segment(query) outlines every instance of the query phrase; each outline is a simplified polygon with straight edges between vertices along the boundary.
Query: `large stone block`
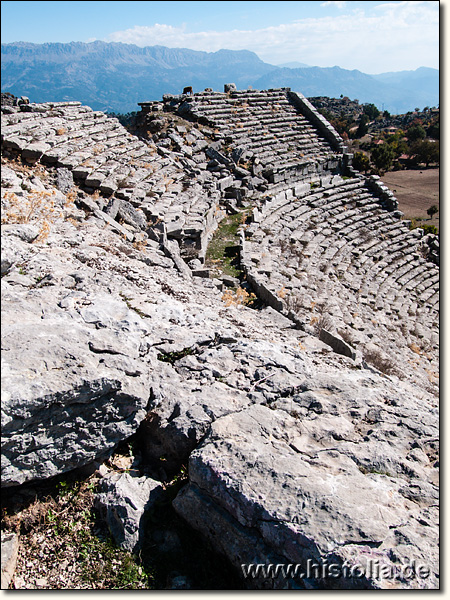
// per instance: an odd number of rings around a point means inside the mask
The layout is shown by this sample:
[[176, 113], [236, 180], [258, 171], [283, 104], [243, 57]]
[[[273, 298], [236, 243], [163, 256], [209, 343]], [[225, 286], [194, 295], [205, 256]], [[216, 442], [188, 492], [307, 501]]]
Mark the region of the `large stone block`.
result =
[[110, 472], [100, 480], [98, 495], [96, 493], [95, 505], [103, 514], [112, 536], [119, 546], [131, 552], [137, 552], [143, 544], [144, 524], [144, 515], [162, 495], [163, 489], [160, 483], [148, 477], [140, 477], [130, 473]]
[[17, 561], [19, 545], [19, 539], [17, 533], [7, 533], [2, 530], [1, 535], [1, 589], [4, 590], [8, 589], [10, 583], [15, 571]]
[[[34, 291], [26, 300], [11, 287], [4, 289], [2, 296], [4, 302], [2, 334], [2, 486], [18, 485], [28, 481], [45, 479], [82, 466], [111, 452], [118, 442], [133, 434], [146, 414], [150, 391], [148, 380], [148, 369], [145, 365], [137, 366], [141, 336], [146, 328], [136, 313], [127, 308], [125, 304], [106, 295], [90, 297], [88, 306], [71, 309], [70, 297], [59, 308], [53, 295], [59, 293], [52, 285]], [[46, 318], [40, 318], [40, 306], [47, 306]]]
[[[323, 386], [345, 393], [347, 401], [343, 403], [355, 413], [358, 395], [358, 387], [326, 378], [317, 381], [315, 394], [308, 391], [300, 393], [310, 408], [292, 412], [293, 416], [282, 410], [256, 405], [217, 420], [199, 448], [191, 454], [189, 469], [190, 482], [174, 501], [175, 508], [185, 519], [210, 539], [236, 566], [277, 562], [299, 565], [305, 573], [309, 563], [319, 567], [326, 563], [335, 565], [340, 577], [313, 575], [315, 588], [435, 588], [439, 585], [436, 576], [436, 514], [432, 496], [419, 502], [410, 493], [419, 480], [413, 477], [410, 488], [400, 471], [395, 472], [394, 461], [408, 462], [401, 449], [410, 433], [404, 429], [394, 451], [389, 444], [378, 443], [378, 451], [360, 437], [355, 419], [342, 405], [331, 414], [328, 397]], [[249, 587], [292, 587], [305, 585], [305, 578], [269, 577], [269, 581], [250, 580]], [[403, 569], [412, 564], [428, 570], [428, 576], [417, 575], [406, 581], [402, 578]], [[367, 569], [368, 557], [391, 574], [381, 579]], [[358, 564], [362, 576], [342, 578], [343, 567], [355, 569]], [[422, 483], [423, 494], [431, 491]], [[288, 409], [290, 400], [280, 404]], [[423, 458], [422, 467], [428, 462]]]

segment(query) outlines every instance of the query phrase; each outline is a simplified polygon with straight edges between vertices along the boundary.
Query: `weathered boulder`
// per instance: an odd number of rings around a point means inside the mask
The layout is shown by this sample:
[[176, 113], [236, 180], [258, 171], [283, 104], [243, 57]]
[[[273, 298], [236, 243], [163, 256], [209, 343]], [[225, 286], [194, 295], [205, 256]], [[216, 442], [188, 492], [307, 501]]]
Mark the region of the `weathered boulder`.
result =
[[56, 184], [58, 189], [65, 194], [73, 188], [74, 184], [73, 176], [72, 171], [66, 168], [62, 167], [57, 169], [57, 180]]
[[[236, 566], [277, 563], [299, 565], [297, 576], [251, 578], [247, 567], [242, 567], [250, 587], [292, 587], [310, 585], [327, 588], [437, 588], [438, 479], [435, 461], [435, 444], [438, 427], [432, 406], [424, 404], [406, 386], [394, 393], [379, 377], [356, 374], [343, 377], [338, 372], [306, 379], [297, 394], [265, 406], [255, 404], [241, 411], [216, 420], [200, 446], [191, 455], [189, 467], [190, 482], [174, 501], [175, 508], [191, 525], [203, 532]], [[327, 562], [336, 566], [339, 577], [317, 575]], [[364, 576], [345, 578], [345, 573], [358, 567], [366, 569]], [[384, 566], [380, 577], [368, 570], [372, 565]], [[405, 579], [405, 572], [412, 564], [417, 570], [415, 576]], [[318, 568], [308, 575], [308, 565]]]
[[142, 477], [136, 476], [131, 473], [110, 472], [100, 480], [99, 492], [96, 496], [95, 505], [103, 514], [112, 536], [120, 547], [133, 552], [137, 552], [142, 543], [144, 528], [144, 515], [161, 496], [163, 491], [160, 483], [148, 477]]
[[[148, 366], [139, 363], [140, 342], [147, 328], [139, 326], [139, 317], [119, 301], [113, 301], [107, 296], [86, 296], [80, 301], [72, 297], [66, 298], [68, 310], [58, 306], [52, 287], [48, 286], [38, 289], [25, 300], [12, 286], [2, 282], [2, 295], [4, 302], [2, 334], [3, 340], [2, 363], [2, 486], [18, 485], [32, 479], [45, 479], [60, 473], [70, 471], [112, 451], [119, 441], [130, 436], [145, 416], [150, 395]], [[46, 307], [43, 315], [41, 307]]]
[[19, 545], [19, 539], [17, 533], [7, 533], [2, 530], [1, 535], [1, 589], [6, 590], [10, 583], [16, 567]]

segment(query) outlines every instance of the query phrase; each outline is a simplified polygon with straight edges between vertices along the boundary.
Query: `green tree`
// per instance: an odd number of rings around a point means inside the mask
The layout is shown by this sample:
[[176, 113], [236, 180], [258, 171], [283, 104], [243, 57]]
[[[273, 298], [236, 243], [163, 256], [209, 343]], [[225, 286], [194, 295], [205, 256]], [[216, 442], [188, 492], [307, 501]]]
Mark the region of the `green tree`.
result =
[[427, 209], [427, 213], [430, 218], [430, 221], [433, 217], [433, 216], [439, 212], [439, 209], [437, 205], [432, 205], [431, 207]]
[[439, 140], [440, 138], [440, 121], [438, 116], [437, 119], [431, 121], [430, 125], [427, 130], [427, 134], [430, 138]]
[[406, 135], [409, 141], [412, 142], [425, 139], [426, 135], [426, 132], [424, 128], [420, 125], [414, 125], [407, 130]]
[[379, 171], [387, 171], [392, 165], [395, 156], [395, 152], [393, 148], [388, 144], [384, 144], [377, 147], [373, 150], [371, 155], [371, 159], [374, 164]]
[[404, 134], [400, 129], [398, 132], [392, 135], [387, 138], [387, 143], [391, 146], [395, 153], [395, 157], [398, 158], [402, 154], [408, 154], [409, 150], [408, 144], [403, 140]]
[[328, 119], [333, 127], [334, 127], [341, 136], [344, 132], [348, 134], [350, 127], [350, 123], [347, 118], [339, 117], [341, 118], [336, 118]]
[[368, 130], [368, 125], [369, 119], [368, 115], [364, 114], [362, 114], [360, 118], [359, 124], [356, 133], [356, 137], [359, 138], [363, 137], [367, 134]]
[[364, 173], [368, 171], [370, 167], [370, 160], [368, 156], [361, 152], [355, 152], [352, 162], [352, 166], [357, 170]]
[[411, 153], [414, 157], [415, 164], [425, 163], [428, 169], [429, 163], [439, 163], [440, 159], [440, 150], [438, 141], [433, 141], [425, 140], [423, 141], [417, 141], [411, 145], [410, 149]]
[[373, 120], [377, 118], [380, 114], [380, 112], [377, 107], [373, 104], [367, 104], [365, 105], [364, 106], [363, 113], [368, 116], [370, 120]]

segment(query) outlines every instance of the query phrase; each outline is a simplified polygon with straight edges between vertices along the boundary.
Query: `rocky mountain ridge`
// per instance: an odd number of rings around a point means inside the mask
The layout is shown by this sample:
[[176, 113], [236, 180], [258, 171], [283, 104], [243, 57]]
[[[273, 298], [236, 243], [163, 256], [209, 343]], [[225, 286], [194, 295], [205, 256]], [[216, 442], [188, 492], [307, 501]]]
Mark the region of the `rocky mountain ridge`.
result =
[[36, 102], [57, 101], [80, 101], [98, 110], [120, 113], [135, 111], [138, 101], [159, 99], [164, 93], [179, 94], [185, 86], [193, 85], [194, 91], [200, 91], [207, 86], [220, 91], [224, 81], [235, 81], [240, 89], [253, 88], [289, 87], [308, 96], [347, 96], [371, 103], [394, 114], [406, 113], [418, 107], [435, 106], [439, 103], [439, 70], [422, 68], [401, 74], [397, 78], [391, 74], [369, 75], [356, 70], [351, 71], [339, 68], [304, 67], [300, 68], [282, 68], [262, 62], [253, 52], [222, 50], [211, 53], [158, 46], [143, 48], [130, 44], [95, 41], [90, 43], [74, 42], [66, 44], [35, 44], [20, 42], [2, 45], [2, 89], [17, 95], [25, 94]]
[[[241, 91], [229, 84], [223, 93], [165, 96], [162, 102], [142, 103], [140, 137], [130, 135], [117, 121], [78, 103], [29, 104], [26, 98], [2, 108], [2, 486], [11, 495], [21, 485], [91, 465], [98, 468], [123, 440], [137, 434], [142, 457], [137, 473], [104, 476], [102, 503], [118, 543], [137, 550], [145, 532], [138, 525], [153, 490], [187, 461], [189, 481], [174, 501], [175, 510], [241, 573], [242, 565], [297, 564], [305, 571], [308, 563], [353, 567], [352, 576], [244, 576], [243, 588], [438, 588], [438, 270], [435, 238], [409, 231], [392, 194], [377, 178], [368, 179], [354, 171], [342, 140], [302, 95], [285, 90]], [[215, 278], [204, 262], [208, 247], [225, 212], [242, 214], [240, 256], [246, 279]], [[372, 559], [390, 574], [379, 577], [366, 569]], [[257, 311], [249, 306], [250, 293], [262, 301]], [[414, 564], [414, 577], [404, 574]]]

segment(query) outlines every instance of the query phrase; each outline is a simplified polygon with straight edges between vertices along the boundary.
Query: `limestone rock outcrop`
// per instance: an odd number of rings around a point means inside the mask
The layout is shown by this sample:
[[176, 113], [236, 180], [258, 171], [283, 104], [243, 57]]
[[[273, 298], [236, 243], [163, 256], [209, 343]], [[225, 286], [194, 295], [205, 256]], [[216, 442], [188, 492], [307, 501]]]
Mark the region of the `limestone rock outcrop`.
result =
[[[336, 370], [304, 379], [296, 394], [265, 405], [254, 405], [242, 411], [216, 420], [200, 446], [190, 455], [190, 483], [175, 500], [175, 509], [196, 528], [203, 532], [232, 560], [236, 567], [245, 569], [253, 565], [274, 563], [298, 565], [297, 576], [249, 580], [260, 587], [289, 588], [302, 587], [301, 572], [308, 574], [308, 563], [323, 573], [315, 587], [367, 588], [402, 587], [402, 565], [412, 564], [424, 568], [425, 578], [416, 577], [411, 583], [414, 588], [438, 587], [437, 551], [432, 540], [437, 539], [438, 477], [435, 462], [438, 425], [434, 409], [421, 403], [408, 386], [399, 386], [394, 400], [391, 389], [381, 378], [363, 373], [343, 375]], [[370, 575], [344, 579], [345, 568], [366, 572], [368, 559], [386, 570], [385, 580]], [[327, 562], [341, 568], [336, 579], [320, 568]]]
[[17, 560], [19, 540], [16, 533], [8, 533], [1, 531], [1, 590], [7, 589], [12, 578]]

